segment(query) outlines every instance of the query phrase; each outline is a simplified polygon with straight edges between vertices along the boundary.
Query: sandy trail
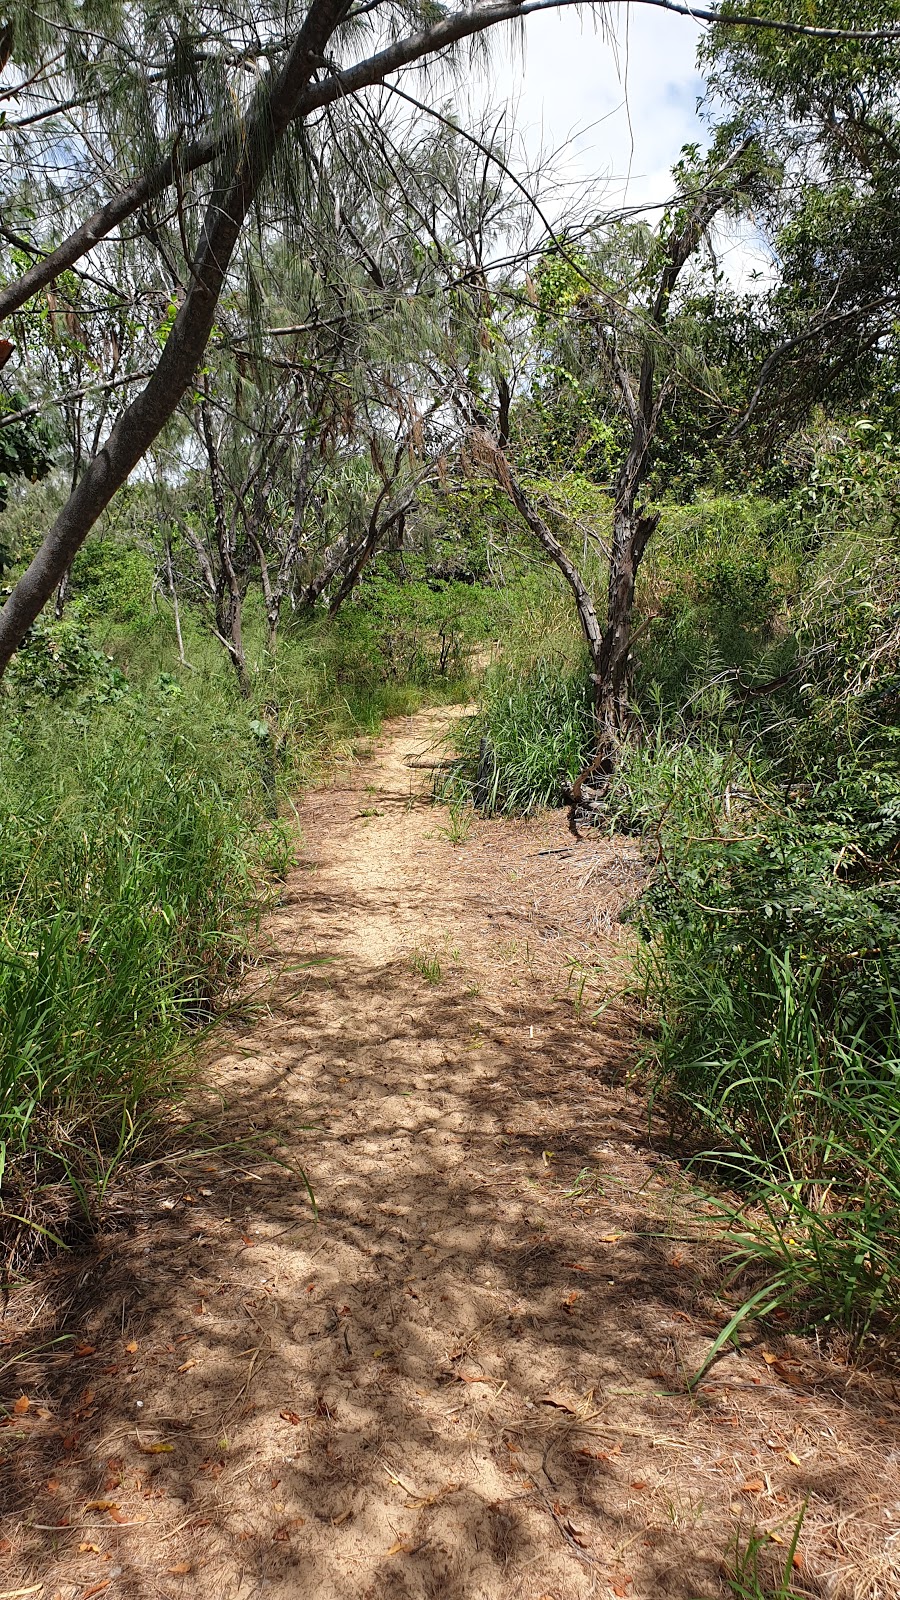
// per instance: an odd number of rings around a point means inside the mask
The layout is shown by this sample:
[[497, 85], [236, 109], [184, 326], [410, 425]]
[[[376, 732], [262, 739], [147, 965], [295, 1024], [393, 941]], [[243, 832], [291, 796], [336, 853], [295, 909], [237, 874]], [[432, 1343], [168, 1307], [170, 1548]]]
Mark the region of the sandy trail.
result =
[[[800, 1578], [813, 1594], [895, 1595], [900, 1448], [891, 1386], [854, 1376], [790, 1338], [726, 1357], [694, 1398], [684, 1385], [727, 1315], [714, 1299], [709, 1209], [644, 1137], [643, 1104], [620, 1085], [631, 1056], [626, 1012], [615, 998], [592, 1022], [598, 992], [622, 989], [622, 941], [616, 914], [640, 877], [636, 846], [607, 840], [570, 849], [560, 821], [477, 824], [465, 843], [451, 843], [446, 812], [428, 803], [428, 773], [407, 763], [428, 754], [443, 719], [433, 712], [395, 724], [340, 789], [312, 793], [303, 804], [301, 857], [263, 931], [264, 970], [241, 1020], [218, 1030], [208, 1073], [226, 1130], [258, 1128], [286, 1165], [273, 1164], [254, 1146], [174, 1159], [137, 1180], [127, 1216], [81, 1263], [57, 1262], [11, 1300], [5, 1396], [30, 1400], [6, 1422], [0, 1591], [41, 1595], [298, 1600], [555, 1600], [725, 1596], [721, 1561], [736, 1527], [757, 1523], [783, 1536], [805, 1497], [812, 1496]], [[307, 1169], [320, 1209], [314, 1220], [296, 1167]]]

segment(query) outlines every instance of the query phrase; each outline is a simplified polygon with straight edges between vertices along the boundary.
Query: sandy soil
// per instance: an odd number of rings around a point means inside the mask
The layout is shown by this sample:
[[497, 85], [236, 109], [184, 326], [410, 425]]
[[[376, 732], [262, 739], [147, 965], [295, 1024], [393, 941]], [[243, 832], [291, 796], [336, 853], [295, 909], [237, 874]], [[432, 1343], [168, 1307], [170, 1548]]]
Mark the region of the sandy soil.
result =
[[[695, 1396], [685, 1385], [727, 1317], [712, 1208], [646, 1135], [646, 1108], [625, 1081], [633, 1059], [620, 910], [642, 878], [638, 847], [631, 841], [570, 841], [558, 816], [527, 823], [477, 823], [460, 843], [446, 811], [429, 803], [427, 761], [443, 719], [431, 713], [397, 723], [338, 787], [311, 794], [302, 805], [300, 859], [261, 934], [261, 959], [239, 1012], [217, 1029], [208, 1064], [204, 1133], [137, 1175], [95, 1251], [76, 1262], [59, 1258], [11, 1294], [0, 1360], [2, 1487], [0, 1594], [294, 1600], [575, 1600], [591, 1595], [656, 1600], [728, 1595], [722, 1564], [737, 1530], [770, 1529], [761, 1564], [774, 1571], [804, 1499], [810, 1502], [793, 1581], [801, 1594], [892, 1600], [900, 1591], [900, 1408], [889, 1378], [847, 1370], [808, 1343], [747, 1332], [745, 1351], [720, 1360]], [[313, 1217], [300, 1168], [315, 1190], [319, 1219]]]

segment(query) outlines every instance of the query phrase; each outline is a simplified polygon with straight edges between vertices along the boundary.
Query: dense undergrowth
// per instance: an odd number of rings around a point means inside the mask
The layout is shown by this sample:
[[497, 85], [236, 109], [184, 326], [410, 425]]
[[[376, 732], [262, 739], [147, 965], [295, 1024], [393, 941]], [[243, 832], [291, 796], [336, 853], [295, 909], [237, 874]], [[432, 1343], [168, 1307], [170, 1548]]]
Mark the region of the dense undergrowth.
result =
[[468, 693], [467, 655], [488, 624], [489, 598], [472, 586], [430, 587], [421, 579], [399, 584], [380, 568], [335, 624], [319, 614], [284, 629], [275, 661], [266, 657], [260, 620], [249, 607], [247, 635], [253, 668], [252, 696], [244, 699], [222, 649], [188, 607], [181, 614], [185, 661], [179, 661], [170, 611], [152, 595], [146, 560], [125, 544], [96, 542], [82, 552], [66, 614], [40, 618], [7, 675], [0, 698], [0, 1171], [7, 1240], [34, 1243], [60, 1226], [91, 1226], [113, 1174], [155, 1124], [157, 1110], [188, 1083], [192, 1050], [247, 956], [249, 935], [294, 855], [293, 796], [312, 776], [351, 756], [356, 741], [377, 731], [383, 718]]
[[[897, 762], [899, 556], [895, 516], [897, 477], [893, 442], [866, 438], [824, 455], [807, 488], [781, 504], [725, 498], [664, 511], [662, 537], [641, 593], [645, 625], [638, 651], [635, 725], [607, 794], [602, 825], [642, 835], [648, 840], [649, 888], [632, 910], [638, 978], [649, 1019], [645, 1059], [654, 1116], [664, 1118], [735, 1198], [723, 1205], [737, 1236], [734, 1272], [750, 1268], [756, 1312], [788, 1304], [796, 1315], [847, 1329], [854, 1338], [900, 1328], [900, 880], [900, 769]], [[478, 754], [491, 782], [478, 796], [491, 810], [523, 809], [555, 801], [592, 749], [585, 665], [573, 627], [563, 658], [507, 661], [488, 677], [480, 710], [463, 733], [461, 781], [474, 788]]]

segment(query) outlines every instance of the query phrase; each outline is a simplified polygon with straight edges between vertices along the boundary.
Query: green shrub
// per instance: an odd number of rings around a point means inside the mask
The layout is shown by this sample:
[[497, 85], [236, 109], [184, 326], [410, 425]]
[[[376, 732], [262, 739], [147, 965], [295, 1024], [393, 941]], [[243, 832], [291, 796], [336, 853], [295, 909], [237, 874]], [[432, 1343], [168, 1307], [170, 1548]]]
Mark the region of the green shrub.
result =
[[[667, 781], [658, 780], [665, 753], [659, 750], [653, 782], [661, 863], [636, 913], [643, 983], [658, 1023], [652, 1050], [654, 1093], [677, 1119], [711, 1142], [705, 1158], [764, 1207], [764, 1221], [745, 1231], [742, 1260], [767, 1263], [778, 1298], [792, 1299], [820, 1321], [832, 1319], [860, 1333], [877, 1322], [896, 1321], [900, 1272], [900, 1026], [895, 999], [900, 983], [900, 898], [889, 865], [900, 846], [900, 784], [889, 775], [849, 766], [831, 782], [804, 786], [790, 799], [772, 789], [769, 774], [706, 756], [706, 806], [701, 782], [682, 785], [686, 748], [672, 743]], [[643, 796], [648, 829], [652, 810], [646, 755], [630, 755], [620, 778]]]

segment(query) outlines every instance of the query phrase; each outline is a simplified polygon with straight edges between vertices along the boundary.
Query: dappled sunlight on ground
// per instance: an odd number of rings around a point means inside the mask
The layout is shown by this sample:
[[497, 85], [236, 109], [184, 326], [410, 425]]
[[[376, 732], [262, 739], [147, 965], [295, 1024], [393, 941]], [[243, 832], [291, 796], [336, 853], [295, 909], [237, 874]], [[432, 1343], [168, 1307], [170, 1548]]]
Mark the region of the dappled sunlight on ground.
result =
[[[894, 1595], [890, 1536], [900, 1498], [897, 1411], [888, 1381], [850, 1373], [798, 1340], [759, 1341], [720, 1360], [695, 1396], [685, 1386], [728, 1316], [715, 1296], [723, 1253], [709, 1207], [647, 1135], [644, 1103], [624, 1085], [633, 1058], [631, 1013], [622, 997], [627, 942], [617, 914], [641, 877], [633, 841], [569, 841], [562, 818], [476, 824], [457, 846], [406, 757], [427, 751], [441, 724], [433, 714], [398, 723], [340, 789], [312, 794], [302, 807], [302, 858], [263, 933], [264, 970], [253, 973], [241, 1016], [218, 1028], [210, 1054], [202, 1154], [185, 1135], [167, 1161], [136, 1175], [94, 1257], [50, 1265], [10, 1303], [3, 1392], [13, 1411], [6, 1428], [0, 1589], [64, 1596], [416, 1600], [569, 1600], [590, 1595], [679, 1600], [726, 1594], [721, 1564], [736, 1527], [766, 1526], [784, 1540], [805, 1497], [811, 1501], [797, 1578], [814, 1594]], [[319, 1219], [313, 1218], [300, 1167], [315, 1189]]]

